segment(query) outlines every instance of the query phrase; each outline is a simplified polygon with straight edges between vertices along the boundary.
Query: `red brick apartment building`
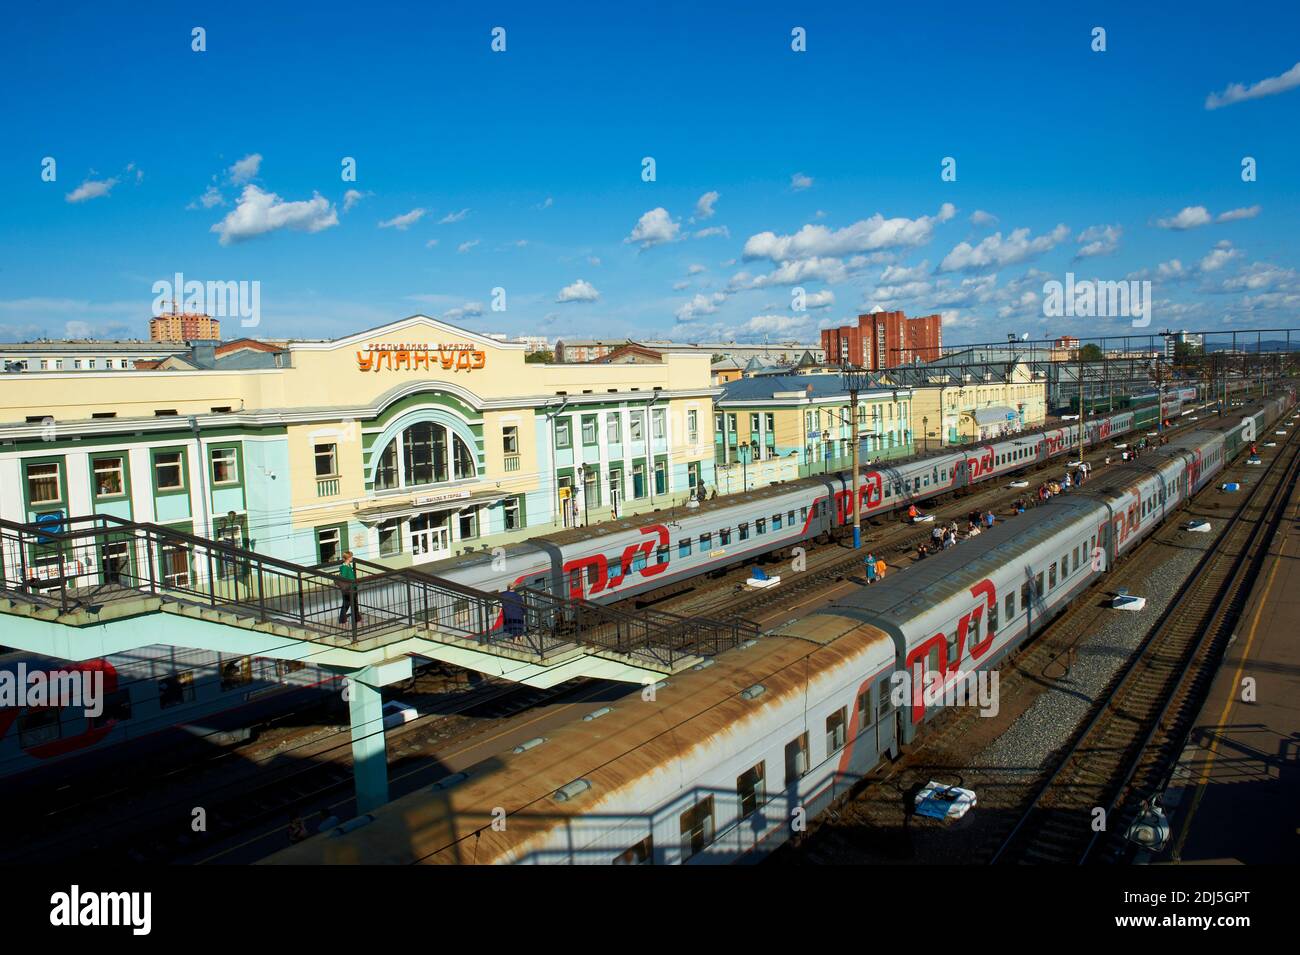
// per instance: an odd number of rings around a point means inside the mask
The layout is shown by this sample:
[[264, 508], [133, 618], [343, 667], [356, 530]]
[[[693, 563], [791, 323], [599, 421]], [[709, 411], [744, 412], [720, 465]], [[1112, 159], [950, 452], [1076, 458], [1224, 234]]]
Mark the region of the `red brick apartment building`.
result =
[[901, 311], [882, 311], [858, 315], [858, 325], [821, 330], [821, 342], [828, 363], [835, 364], [847, 363], [875, 370], [918, 362], [937, 360], [941, 355], [941, 317], [937, 314], [910, 319]]

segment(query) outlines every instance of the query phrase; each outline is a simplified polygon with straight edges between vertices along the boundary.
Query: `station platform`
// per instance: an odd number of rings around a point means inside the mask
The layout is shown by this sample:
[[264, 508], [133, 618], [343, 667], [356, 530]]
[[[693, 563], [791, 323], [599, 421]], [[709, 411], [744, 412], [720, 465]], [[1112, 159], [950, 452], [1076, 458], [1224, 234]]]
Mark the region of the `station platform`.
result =
[[1164, 804], [1172, 826], [1170, 861], [1178, 863], [1295, 863], [1300, 861], [1300, 484], [1291, 487], [1283, 523], [1272, 542], [1233, 638], [1167, 788]]

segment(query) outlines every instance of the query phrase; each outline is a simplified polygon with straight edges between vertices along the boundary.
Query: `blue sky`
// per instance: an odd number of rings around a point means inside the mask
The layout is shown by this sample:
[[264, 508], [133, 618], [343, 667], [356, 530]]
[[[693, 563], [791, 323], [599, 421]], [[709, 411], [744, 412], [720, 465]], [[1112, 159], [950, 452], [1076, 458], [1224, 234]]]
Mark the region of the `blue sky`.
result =
[[[1295, 326], [1300, 287], [1296, 232], [1300, 199], [1300, 14], [1294, 4], [1126, 3], [933, 3], [906, 5], [780, 4], [534, 4], [320, 3], [291, 12], [260, 3], [139, 4], [128, 14], [97, 4], [24, 4], [11, 9], [0, 45], [0, 203], [0, 339], [77, 334], [145, 337], [155, 282], [182, 272], [187, 279], [261, 282], [261, 337], [333, 337], [422, 311], [477, 330], [539, 335], [816, 340], [817, 330], [878, 306], [945, 315], [945, 342], [1125, 331], [1129, 321], [1043, 318], [1043, 282], [1076, 278], [1153, 280], [1155, 327], [1222, 329]], [[1242, 182], [1241, 160], [1255, 158], [1258, 181]], [[494, 26], [506, 28], [506, 52], [490, 50]], [[191, 28], [205, 28], [207, 51], [191, 50]], [[342, 158], [356, 158], [356, 182], [341, 180]], [[806, 52], [791, 50], [792, 28], [807, 30]], [[1106, 28], [1106, 52], [1091, 50], [1093, 27]], [[941, 181], [943, 157], [956, 159], [956, 181]], [[506, 311], [491, 311], [493, 288], [506, 289]], [[641, 180], [645, 156], [656, 160], [656, 181]], [[42, 181], [43, 158], [54, 157], [57, 179]], [[791, 309], [795, 286], [814, 308]]]

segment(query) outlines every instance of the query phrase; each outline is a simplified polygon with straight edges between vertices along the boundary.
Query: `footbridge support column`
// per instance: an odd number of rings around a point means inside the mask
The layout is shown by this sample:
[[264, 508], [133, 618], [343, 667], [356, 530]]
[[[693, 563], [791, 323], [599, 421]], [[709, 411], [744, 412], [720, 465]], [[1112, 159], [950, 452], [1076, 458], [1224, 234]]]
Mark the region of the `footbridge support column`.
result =
[[339, 670], [347, 675], [346, 697], [349, 703], [355, 791], [358, 814], [366, 813], [386, 803], [389, 799], [384, 722], [381, 687], [412, 677], [412, 662], [409, 655], [383, 661], [355, 670]]

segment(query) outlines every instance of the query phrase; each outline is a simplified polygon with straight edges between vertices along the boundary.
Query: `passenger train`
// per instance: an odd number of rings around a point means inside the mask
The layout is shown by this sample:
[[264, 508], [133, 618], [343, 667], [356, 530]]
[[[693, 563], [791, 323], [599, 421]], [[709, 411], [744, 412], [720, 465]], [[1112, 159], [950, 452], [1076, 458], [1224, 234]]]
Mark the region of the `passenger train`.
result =
[[[1036, 508], [1031, 520], [1011, 520], [696, 667], [606, 705], [521, 750], [502, 754], [271, 857], [272, 863], [710, 863], [755, 860], [787, 839], [810, 818], [917, 737], [942, 709], [940, 693], [995, 667], [1111, 568], [1295, 402], [1290, 391], [1182, 435], [1138, 460], [1098, 471], [1087, 485]], [[1015, 447], [993, 447], [993, 467]]]
[[[619, 601], [793, 546], [852, 523], [852, 473], [842, 472], [788, 482], [753, 491], [708, 500], [664, 518], [641, 516], [535, 537], [500, 551], [471, 553], [420, 566], [421, 571], [484, 591], [496, 592], [520, 585], [562, 596], [602, 602]], [[864, 518], [900, 510], [938, 495], [1005, 478], [1025, 469], [1078, 451], [1079, 424], [1009, 435], [996, 441], [863, 469], [859, 488], [860, 510]], [[1087, 446], [1156, 429], [1154, 393], [1149, 406], [1088, 419], [1085, 425]], [[1161, 418], [1171, 420], [1196, 400], [1195, 388], [1169, 390], [1162, 403]]]
[[[617, 601], [789, 547], [851, 522], [852, 474], [837, 473], [705, 501], [671, 519], [639, 517], [560, 532], [508, 547], [504, 563], [485, 551], [420, 566], [419, 570], [484, 591], [500, 591], [513, 584], [601, 602]], [[284, 662], [158, 647], [79, 664], [103, 668], [115, 691], [114, 715], [94, 721], [57, 709], [0, 709], [0, 778], [51, 767], [70, 758], [108, 752], [125, 743], [156, 743], [179, 734], [220, 742], [248, 735], [240, 732], [278, 709], [281, 713], [315, 693], [332, 688], [338, 677], [311, 666], [289, 672]], [[1070, 453], [1078, 443], [1078, 425], [1008, 436], [997, 442], [864, 469], [860, 490], [863, 517], [889, 512], [972, 484], [1002, 478], [1033, 465]], [[1087, 420], [1089, 445], [1156, 427], [1155, 393], [1149, 405]], [[1196, 399], [1194, 387], [1166, 391], [1160, 416], [1171, 420]], [[0, 653], [0, 669], [61, 667], [59, 662], [21, 653]]]

